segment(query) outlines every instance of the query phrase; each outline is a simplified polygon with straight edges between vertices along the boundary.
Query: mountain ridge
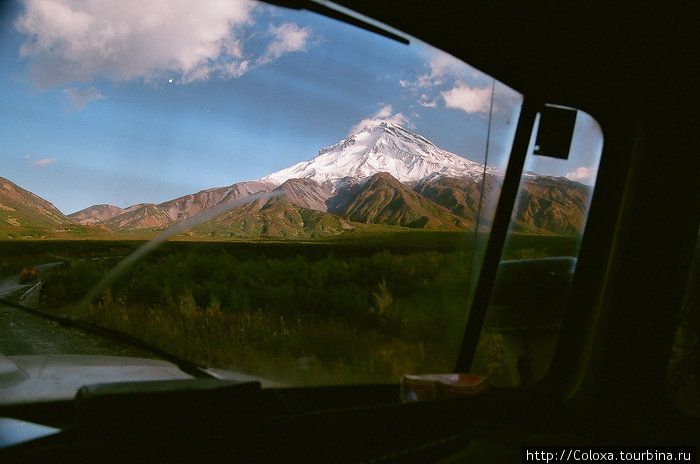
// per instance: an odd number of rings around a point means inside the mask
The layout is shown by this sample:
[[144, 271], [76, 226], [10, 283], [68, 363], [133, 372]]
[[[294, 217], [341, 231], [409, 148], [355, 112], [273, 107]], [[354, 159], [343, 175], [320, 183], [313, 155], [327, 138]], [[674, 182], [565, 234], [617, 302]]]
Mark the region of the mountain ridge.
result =
[[45, 238], [100, 237], [107, 237], [111, 234], [103, 227], [99, 225], [94, 226], [75, 223], [51, 203], [35, 194], [21, 187], [4, 177], [0, 177], [0, 238], [6, 239]]
[[[95, 205], [65, 217], [65, 221], [102, 226], [114, 232], [146, 230], [156, 232], [213, 207], [235, 201], [236, 206], [193, 228], [200, 235], [246, 238], [263, 237], [310, 238], [340, 234], [361, 224], [444, 230], [472, 229], [478, 221], [482, 228], [489, 225], [495, 208], [502, 177], [500, 171], [440, 149], [426, 138], [395, 124], [384, 122], [368, 126], [334, 144], [321, 149], [316, 157], [252, 181], [206, 189], [157, 204], [143, 203], [122, 209], [111, 205]], [[590, 189], [582, 184], [563, 178], [556, 178], [528, 173], [524, 177], [514, 216], [516, 230], [538, 233], [571, 234], [580, 232], [584, 221]], [[255, 200], [242, 203], [238, 201], [257, 194]]]
[[[367, 126], [360, 131], [330, 146], [321, 149], [315, 158], [294, 165], [258, 179], [279, 184], [291, 178], [311, 178], [320, 184], [331, 182], [336, 187], [338, 182], [347, 177], [365, 178], [379, 172], [387, 172], [402, 183], [418, 182], [431, 175], [437, 173], [453, 177], [469, 177], [476, 178], [484, 173], [484, 165], [439, 148], [423, 137], [395, 124], [384, 122], [378, 124]], [[496, 172], [495, 168], [487, 167], [487, 172]]]
[[56, 208], [53, 204], [33, 193], [20, 187], [4, 177], [0, 177], [0, 221], [15, 227], [27, 226], [50, 227], [70, 224], [72, 221]]

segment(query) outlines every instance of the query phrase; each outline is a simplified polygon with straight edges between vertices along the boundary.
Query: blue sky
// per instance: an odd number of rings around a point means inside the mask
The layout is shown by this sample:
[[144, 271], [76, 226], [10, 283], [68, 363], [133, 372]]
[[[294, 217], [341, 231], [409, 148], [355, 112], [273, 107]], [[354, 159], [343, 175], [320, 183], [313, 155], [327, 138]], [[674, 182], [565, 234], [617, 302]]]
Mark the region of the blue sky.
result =
[[[5, 7], [0, 22], [0, 175], [46, 199], [67, 214], [94, 204], [107, 203], [122, 207], [143, 202], [161, 202], [196, 191], [255, 179], [315, 156], [321, 148], [333, 144], [372, 120], [391, 120], [428, 138], [442, 148], [483, 163], [494, 80], [453, 58], [414, 40], [411, 47], [311, 13], [274, 8], [245, 1], [174, 3], [155, 1], [92, 2], [83, 0], [28, 0]], [[517, 119], [521, 96], [501, 83], [495, 83], [489, 162], [503, 168]], [[578, 136], [577, 159], [559, 166], [541, 162], [534, 167], [544, 173], [570, 176], [586, 182], [597, 163], [595, 140], [600, 138], [595, 122], [583, 117]]]

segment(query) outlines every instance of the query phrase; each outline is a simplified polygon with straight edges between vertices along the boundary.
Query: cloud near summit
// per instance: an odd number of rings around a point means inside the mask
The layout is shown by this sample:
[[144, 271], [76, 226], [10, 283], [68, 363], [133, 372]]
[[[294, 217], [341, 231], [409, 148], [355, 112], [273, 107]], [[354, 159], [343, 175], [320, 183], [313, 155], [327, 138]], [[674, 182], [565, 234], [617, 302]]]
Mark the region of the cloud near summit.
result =
[[596, 173], [597, 172], [593, 169], [585, 166], [581, 166], [565, 174], [565, 177], [571, 180], [578, 181], [583, 181], [581, 182], [589, 181], [593, 179]]
[[383, 122], [388, 122], [403, 126], [409, 129], [413, 127], [408, 118], [400, 112], [398, 113], [393, 113], [393, 108], [391, 104], [381, 106], [383, 107], [372, 116], [364, 119], [352, 127], [348, 133], [348, 136], [355, 134], [359, 132], [366, 127]]
[[304, 50], [310, 32], [292, 24], [284, 24], [271, 31], [267, 52], [256, 60], [245, 49], [247, 37], [246, 27], [252, 26], [256, 5], [248, 0], [204, 0], [193, 2], [157, 0], [123, 0], [119, 2], [105, 2], [97, 0], [25, 0], [23, 9], [14, 26], [27, 37], [20, 49], [20, 57], [29, 60], [30, 79], [38, 88], [46, 88], [71, 82], [88, 82], [99, 76], [116, 82], [141, 79], [145, 82], [153, 82], [175, 75], [179, 84], [209, 79], [213, 77], [232, 78], [238, 77], [253, 68], [255, 64], [264, 64], [290, 52]]

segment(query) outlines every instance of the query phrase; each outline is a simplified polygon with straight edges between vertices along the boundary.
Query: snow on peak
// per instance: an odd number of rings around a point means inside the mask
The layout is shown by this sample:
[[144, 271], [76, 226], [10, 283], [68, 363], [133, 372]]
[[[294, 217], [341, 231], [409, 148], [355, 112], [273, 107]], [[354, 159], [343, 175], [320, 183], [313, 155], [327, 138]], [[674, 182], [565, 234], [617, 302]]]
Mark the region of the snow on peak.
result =
[[[258, 180], [274, 183], [278, 185], [289, 179], [296, 178], [311, 178], [320, 184], [331, 182], [334, 186], [343, 179], [352, 178], [362, 179], [380, 172], [387, 172], [403, 183], [419, 181], [431, 175], [443, 175], [453, 177], [465, 177], [480, 178], [485, 166], [439, 148], [427, 139], [400, 126], [389, 122], [381, 122], [366, 127], [333, 145], [321, 149], [316, 157], [268, 175]], [[492, 168], [486, 168], [490, 173]]]

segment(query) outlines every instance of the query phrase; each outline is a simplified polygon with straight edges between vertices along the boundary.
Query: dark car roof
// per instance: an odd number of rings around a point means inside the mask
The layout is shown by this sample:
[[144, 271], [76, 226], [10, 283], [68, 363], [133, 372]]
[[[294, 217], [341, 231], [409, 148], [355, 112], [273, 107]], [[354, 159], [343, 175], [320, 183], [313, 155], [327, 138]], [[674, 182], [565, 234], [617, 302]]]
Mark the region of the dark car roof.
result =
[[[564, 1], [560, 2], [479, 2], [459, 0], [443, 0], [439, 2], [338, 0], [339, 4], [381, 21], [455, 55], [527, 95], [540, 95], [551, 101], [579, 108], [594, 114], [599, 107], [610, 103], [645, 106], [650, 99], [663, 98], [679, 90], [676, 84], [691, 83], [698, 73], [690, 70], [697, 61], [697, 31], [700, 24], [697, 13], [690, 3], [678, 5], [616, 2], [610, 3]], [[640, 95], [647, 95], [643, 102], [639, 100]]]

